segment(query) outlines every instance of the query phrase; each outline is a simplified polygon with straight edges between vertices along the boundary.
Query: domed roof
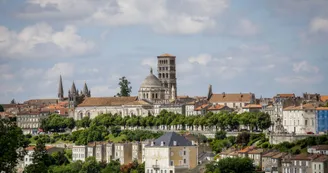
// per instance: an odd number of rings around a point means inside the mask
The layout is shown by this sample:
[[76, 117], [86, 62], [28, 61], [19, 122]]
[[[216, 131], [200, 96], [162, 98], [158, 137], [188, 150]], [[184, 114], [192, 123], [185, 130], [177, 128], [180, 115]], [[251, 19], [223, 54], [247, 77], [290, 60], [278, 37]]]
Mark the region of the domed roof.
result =
[[150, 74], [145, 78], [146, 79], [142, 82], [141, 87], [142, 88], [152, 88], [156, 87], [154, 88], [162, 87], [162, 84], [160, 80], [154, 75], [153, 76], [152, 70], [151, 68]]

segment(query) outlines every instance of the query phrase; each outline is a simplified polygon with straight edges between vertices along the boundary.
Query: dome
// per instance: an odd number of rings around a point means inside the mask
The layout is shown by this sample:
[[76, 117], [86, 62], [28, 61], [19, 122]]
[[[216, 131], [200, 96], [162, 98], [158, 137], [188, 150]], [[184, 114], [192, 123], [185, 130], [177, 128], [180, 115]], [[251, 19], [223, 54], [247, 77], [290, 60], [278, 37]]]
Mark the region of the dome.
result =
[[146, 79], [142, 82], [141, 87], [142, 88], [157, 88], [162, 87], [162, 84], [160, 80], [154, 75], [153, 76], [152, 70], [151, 68], [150, 74], [145, 78]]

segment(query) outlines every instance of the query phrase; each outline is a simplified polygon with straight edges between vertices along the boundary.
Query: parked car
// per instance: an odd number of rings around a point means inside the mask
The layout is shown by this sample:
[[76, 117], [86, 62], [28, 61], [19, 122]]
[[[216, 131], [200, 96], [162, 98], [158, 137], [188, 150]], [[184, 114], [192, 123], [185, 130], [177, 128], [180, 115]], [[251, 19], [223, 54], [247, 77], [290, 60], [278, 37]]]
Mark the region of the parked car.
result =
[[307, 132], [307, 134], [315, 134], [312, 132]]

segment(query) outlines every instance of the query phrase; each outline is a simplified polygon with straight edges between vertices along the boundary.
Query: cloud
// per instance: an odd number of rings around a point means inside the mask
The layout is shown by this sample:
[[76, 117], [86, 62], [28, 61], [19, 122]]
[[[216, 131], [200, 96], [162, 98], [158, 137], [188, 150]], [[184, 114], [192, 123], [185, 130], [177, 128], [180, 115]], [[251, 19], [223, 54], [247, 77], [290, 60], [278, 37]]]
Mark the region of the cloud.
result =
[[282, 84], [294, 86], [299, 84], [304, 85], [310, 85], [317, 84], [323, 81], [323, 76], [305, 76], [297, 75], [294, 75], [290, 76], [278, 77], [274, 79], [277, 82]]
[[91, 93], [93, 97], [96, 97], [111, 96], [111, 97], [115, 95], [119, 92], [119, 88], [110, 88], [109, 86], [105, 85], [102, 85], [98, 86], [94, 86], [90, 88]]
[[0, 50], [2, 54], [0, 58], [15, 58], [19, 59], [28, 58], [47, 58], [52, 57], [56, 54], [56, 58], [61, 57], [68, 57], [86, 54], [94, 49], [94, 43], [86, 40], [77, 34], [77, 28], [71, 25], [65, 26], [63, 30], [57, 32], [49, 25], [45, 23], [39, 23], [34, 25], [28, 26], [23, 29], [19, 32], [12, 31], [7, 28], [3, 26], [0, 26]]
[[312, 73], [317, 73], [319, 72], [319, 68], [316, 66], [314, 66], [310, 64], [306, 61], [305, 60], [298, 63], [294, 63], [293, 66], [293, 71], [297, 73], [303, 72]]
[[70, 19], [79, 23], [96, 24], [111, 26], [121, 26], [142, 24], [149, 26], [156, 32], [170, 34], [192, 34], [202, 32], [215, 27], [217, 18], [228, 6], [228, 0], [204, 0], [200, 1], [190, 0], [181, 0], [177, 1], [173, 0], [112, 0], [98, 0], [94, 1], [84, 0], [73, 0], [69, 1], [63, 0], [29, 0], [26, 8], [31, 7], [32, 6], [34, 10], [29, 11], [25, 10], [18, 15], [19, 17], [31, 19], [59, 19], [63, 18], [65, 20]]
[[258, 34], [259, 30], [258, 26], [253, 23], [253, 22], [248, 19], [240, 19], [236, 27], [234, 27], [231, 31], [232, 34], [238, 36], [252, 36]]
[[74, 64], [68, 63], [55, 63], [53, 67], [48, 69], [45, 73], [45, 79], [51, 80], [51, 81], [58, 78], [61, 74], [64, 77], [71, 77], [73, 76], [75, 72], [75, 68]]
[[208, 63], [212, 61], [212, 59], [211, 55], [207, 54], [201, 54], [195, 57], [192, 57], [188, 58], [188, 61], [192, 63], [196, 62], [197, 63], [201, 65], [202, 65], [206, 66]]
[[323, 18], [316, 17], [318, 18], [315, 18], [311, 21], [310, 26], [310, 31], [313, 32], [328, 32], [328, 17], [327, 19]]

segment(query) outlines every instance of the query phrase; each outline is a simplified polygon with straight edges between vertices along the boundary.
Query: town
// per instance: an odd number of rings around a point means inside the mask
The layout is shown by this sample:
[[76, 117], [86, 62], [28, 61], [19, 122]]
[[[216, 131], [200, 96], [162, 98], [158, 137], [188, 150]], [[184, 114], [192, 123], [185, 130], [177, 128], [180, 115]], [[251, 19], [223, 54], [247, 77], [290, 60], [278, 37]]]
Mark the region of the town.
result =
[[235, 0], [0, 0], [0, 173], [328, 173], [328, 76], [328, 0], [249, 0], [245, 1]]
[[[175, 61], [176, 57], [169, 54], [157, 56], [157, 77], [151, 69], [139, 88], [137, 96], [130, 96], [131, 90], [128, 79], [124, 76], [118, 80], [122, 91], [113, 97], [92, 97], [86, 82], [80, 92], [74, 83], [65, 98], [62, 76], [59, 76], [57, 98], [49, 99], [36, 99], [28, 100], [22, 103], [16, 103], [14, 99], [9, 104], [1, 104], [1, 118], [14, 123], [20, 128], [30, 144], [25, 148], [27, 153], [18, 163], [16, 167], [17, 171], [30, 170], [36, 171], [40, 165], [35, 165], [37, 154], [41, 148], [51, 155], [55, 166], [52, 171], [69, 170], [74, 168], [63, 167], [67, 164], [79, 164], [84, 168], [85, 164], [91, 164], [101, 170], [101, 163], [110, 165], [103, 170], [112, 169], [114, 163], [119, 169], [135, 170], [150, 173], [159, 172], [163, 173], [188, 172], [208, 172], [215, 171], [215, 162], [226, 159], [238, 159], [249, 158], [250, 167], [244, 167], [232, 166], [239, 169], [269, 172], [291, 172], [295, 170], [302, 172], [328, 172], [328, 138], [326, 134], [328, 127], [328, 96], [315, 93], [304, 93], [301, 97], [291, 93], [278, 94], [270, 98], [259, 98], [253, 93], [216, 93], [213, 86], [209, 85], [206, 96], [179, 96], [178, 91], [176, 74], [178, 70]], [[248, 160], [241, 160], [240, 163], [246, 164]], [[232, 163], [239, 162], [231, 160]]]

